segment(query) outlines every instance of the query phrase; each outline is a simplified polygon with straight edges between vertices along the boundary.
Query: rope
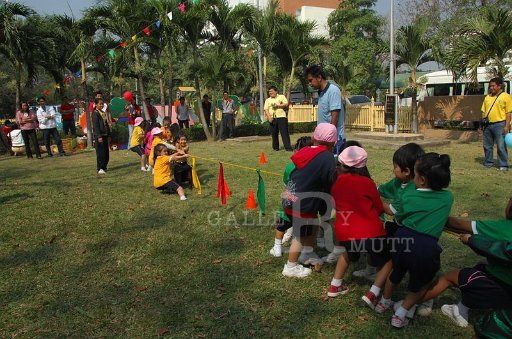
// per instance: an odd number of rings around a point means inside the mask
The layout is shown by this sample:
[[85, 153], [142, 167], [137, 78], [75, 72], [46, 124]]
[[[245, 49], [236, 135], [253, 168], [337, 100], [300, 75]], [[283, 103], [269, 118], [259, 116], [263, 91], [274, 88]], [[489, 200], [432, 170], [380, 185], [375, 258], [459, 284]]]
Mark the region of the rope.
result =
[[263, 170], [255, 168], [240, 165], [232, 163], [226, 162], [211, 158], [202, 157], [194, 155], [191, 155], [191, 157], [195, 157], [195, 158], [215, 163], [222, 163], [223, 165], [235, 167], [252, 171], [258, 171], [261, 173], [263, 173], [275, 176], [281, 177], [283, 175], [278, 173]]

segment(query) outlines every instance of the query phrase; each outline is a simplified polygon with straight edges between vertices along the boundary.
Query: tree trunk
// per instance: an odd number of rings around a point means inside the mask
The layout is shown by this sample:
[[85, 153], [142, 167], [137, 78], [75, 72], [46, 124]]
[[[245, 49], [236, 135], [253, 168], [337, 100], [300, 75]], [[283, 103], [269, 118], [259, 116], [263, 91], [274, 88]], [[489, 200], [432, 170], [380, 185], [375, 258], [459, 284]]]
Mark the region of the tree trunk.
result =
[[138, 48], [136, 45], [134, 48], [134, 52], [135, 66], [137, 77], [139, 89], [140, 94], [142, 99], [144, 115], [146, 121], [149, 121], [150, 119], [148, 108], [145, 99], [146, 99], [144, 87], [142, 74], [139, 55]]
[[[199, 117], [201, 121], [205, 135], [206, 135], [207, 141], [213, 141], [213, 140], [205, 120], [204, 114], [201, 102], [201, 95], [199, 77], [197, 71], [194, 75], [194, 83], [196, 91], [195, 90], [197, 101], [198, 101]], [[197, 45], [194, 44], [193, 48], [193, 52], [194, 64], [198, 66], [198, 60]]]
[[[267, 77], [267, 60], [266, 56], [263, 56], [263, 81], [262, 85], [263, 91], [263, 100], [266, 100], [267, 98], [267, 89], [266, 91], [267, 85], [266, 81]], [[262, 114], [262, 112], [259, 113]]]
[[412, 98], [411, 111], [412, 119], [411, 132], [414, 133], [418, 133], [418, 126], [417, 107], [417, 90], [415, 87], [413, 90]]
[[21, 87], [21, 72], [22, 72], [20, 63], [17, 63], [16, 66], [16, 83], [15, 98], [15, 102], [16, 106], [15, 111], [17, 111], [20, 107]]
[[165, 93], [164, 86], [163, 71], [159, 71], [159, 78], [160, 96], [160, 104], [162, 117], [166, 116], [165, 111]]
[[87, 146], [89, 147], [93, 147], [93, 145], [92, 138], [93, 140], [92, 131], [92, 124], [90, 112], [88, 111], [88, 107], [89, 101], [87, 97], [86, 80], [86, 71], [85, 60], [81, 58], [81, 87], [80, 85], [82, 101], [83, 99], [85, 102], [86, 126], [87, 132]]

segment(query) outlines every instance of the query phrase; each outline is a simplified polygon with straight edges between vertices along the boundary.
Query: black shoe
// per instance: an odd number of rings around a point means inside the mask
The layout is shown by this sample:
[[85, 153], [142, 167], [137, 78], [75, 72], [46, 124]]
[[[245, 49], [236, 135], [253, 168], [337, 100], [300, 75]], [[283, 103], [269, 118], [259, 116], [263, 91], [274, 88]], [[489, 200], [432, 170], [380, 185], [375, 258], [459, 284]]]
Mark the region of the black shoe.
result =
[[65, 156], [67, 156], [67, 154], [65, 153], [59, 153], [59, 155], [60, 157]]
[[53, 157], [53, 154], [48, 154], [47, 157]]

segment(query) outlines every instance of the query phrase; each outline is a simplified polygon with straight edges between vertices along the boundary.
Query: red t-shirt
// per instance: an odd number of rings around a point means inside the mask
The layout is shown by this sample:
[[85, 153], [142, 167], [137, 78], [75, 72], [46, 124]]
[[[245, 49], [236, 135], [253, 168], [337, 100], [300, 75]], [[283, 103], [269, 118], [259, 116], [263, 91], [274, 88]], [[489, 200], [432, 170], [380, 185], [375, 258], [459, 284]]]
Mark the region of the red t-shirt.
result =
[[383, 205], [375, 184], [370, 178], [363, 176], [345, 173], [338, 176], [336, 181], [331, 188], [331, 193], [334, 199], [336, 211], [335, 231], [337, 240], [342, 241], [372, 238], [382, 236], [386, 234], [380, 215], [384, 212]]
[[[74, 119], [74, 114], [75, 106], [71, 104], [62, 104], [60, 109], [62, 116], [62, 120], [67, 121], [69, 121]], [[73, 110], [72, 111], [71, 113], [66, 113], [64, 112], [69, 110]]]
[[135, 118], [141, 116], [141, 109], [139, 105], [135, 104], [133, 104], [133, 107], [130, 107], [130, 104], [127, 105], [128, 115], [128, 124], [130, 125], [134, 125], [135, 121]]

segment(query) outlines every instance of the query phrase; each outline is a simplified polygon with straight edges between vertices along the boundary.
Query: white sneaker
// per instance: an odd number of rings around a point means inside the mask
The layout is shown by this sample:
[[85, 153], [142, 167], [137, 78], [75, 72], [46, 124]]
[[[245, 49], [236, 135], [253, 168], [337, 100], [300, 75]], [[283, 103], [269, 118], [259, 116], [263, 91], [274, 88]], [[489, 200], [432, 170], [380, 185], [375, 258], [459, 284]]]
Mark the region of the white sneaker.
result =
[[292, 237], [293, 232], [293, 228], [289, 228], [285, 233], [283, 237], [282, 242], [283, 243], [290, 241], [290, 240]]
[[364, 269], [358, 270], [353, 272], [352, 275], [359, 278], [364, 278], [368, 280], [373, 282], [374, 281], [376, 276], [376, 272], [371, 273], [367, 271], [367, 270], [365, 267]]
[[183, 201], [187, 200], [187, 197], [186, 196], [182, 196], [181, 195], [180, 200]]
[[409, 320], [407, 317], [401, 318], [399, 316], [395, 315], [394, 314], [391, 320], [391, 325], [396, 328], [402, 328], [408, 325]]
[[[412, 319], [414, 318], [414, 315], [417, 309], [418, 305], [413, 305], [408, 311], [406, 315], [407, 318]], [[395, 312], [402, 306], [403, 300], [401, 300], [394, 303], [393, 308]]]
[[302, 252], [299, 257], [298, 259], [299, 263], [306, 265], [312, 265], [319, 264], [323, 264], [323, 262], [318, 255], [314, 252]]
[[341, 254], [341, 253], [330, 252], [327, 256], [323, 257], [322, 258], [323, 262], [331, 264], [334, 263], [336, 263], [338, 259]]
[[419, 304], [417, 311], [417, 314], [420, 316], [424, 317], [429, 316], [432, 312], [433, 304], [434, 300], [432, 299]]
[[147, 172], [147, 168], [145, 167], [141, 167], [140, 170], [144, 172]]
[[468, 325], [468, 321], [461, 316], [458, 309], [457, 305], [443, 305], [441, 308], [442, 313], [447, 316], [455, 323], [460, 327], [467, 327]]
[[292, 267], [288, 267], [287, 263], [286, 265], [285, 263], [282, 273], [283, 276], [301, 278], [309, 276], [312, 272], [312, 270], [303, 266], [299, 264], [296, 265]]
[[282, 255], [282, 249], [279, 247], [274, 246], [270, 251], [270, 254], [275, 257], [281, 257]]
[[102, 175], [107, 173], [102, 169], [101, 168], [98, 172], [98, 174]]

